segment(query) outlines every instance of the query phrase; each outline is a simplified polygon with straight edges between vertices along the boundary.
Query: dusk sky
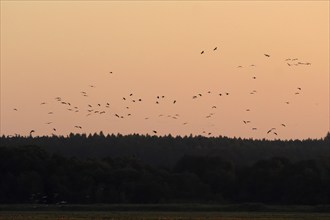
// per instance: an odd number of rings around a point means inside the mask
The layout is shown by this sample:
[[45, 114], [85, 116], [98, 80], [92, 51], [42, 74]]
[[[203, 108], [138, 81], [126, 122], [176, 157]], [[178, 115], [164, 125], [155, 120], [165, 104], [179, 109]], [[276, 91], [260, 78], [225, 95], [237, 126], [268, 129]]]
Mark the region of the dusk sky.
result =
[[17, 134], [26, 135], [33, 129], [36, 135], [66, 135], [70, 133], [92, 133], [96, 132], [129, 134], [133, 133], [152, 134], [154, 130], [160, 135], [195, 135], [240, 137], [244, 138], [289, 139], [323, 138], [329, 130], [329, 1], [183, 1], [137, 1], [1, 1], [1, 97], [0, 134], [11, 135]]

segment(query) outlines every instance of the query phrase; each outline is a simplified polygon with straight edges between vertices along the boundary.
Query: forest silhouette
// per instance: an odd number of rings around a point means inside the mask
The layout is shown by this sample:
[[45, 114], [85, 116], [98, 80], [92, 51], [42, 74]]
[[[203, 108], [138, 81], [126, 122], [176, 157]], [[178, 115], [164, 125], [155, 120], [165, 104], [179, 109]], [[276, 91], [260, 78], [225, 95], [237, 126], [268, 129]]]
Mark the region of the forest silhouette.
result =
[[175, 203], [206, 202], [226, 204], [240, 203], [288, 204], [307, 205], [330, 204], [330, 132], [323, 139], [291, 140], [259, 140], [223, 137], [214, 137], [208, 138], [201, 136], [155, 136], [134, 134], [130, 135], [105, 135], [102, 132], [88, 135], [84, 134], [71, 134], [67, 136], [36, 137], [8, 136], [1, 136], [0, 153], [0, 203], [45, 203], [49, 204], [68, 203], [79, 203], [83, 204], [100, 203]]

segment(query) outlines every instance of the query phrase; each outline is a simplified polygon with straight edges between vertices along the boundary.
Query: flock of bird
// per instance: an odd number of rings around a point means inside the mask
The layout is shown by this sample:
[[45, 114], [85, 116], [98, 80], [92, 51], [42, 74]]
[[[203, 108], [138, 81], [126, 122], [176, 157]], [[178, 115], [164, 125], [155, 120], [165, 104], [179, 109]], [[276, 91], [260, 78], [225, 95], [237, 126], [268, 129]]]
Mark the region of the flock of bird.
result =
[[[89, 104], [84, 107], [80, 107], [77, 105], [68, 101], [61, 97], [55, 97], [55, 101], [67, 111], [75, 113], [83, 113], [87, 117], [95, 115], [109, 114], [119, 119], [125, 119], [130, 117], [134, 114], [132, 110], [132, 103], [138, 104], [146, 101], [141, 97], [137, 96], [133, 93], [129, 93], [125, 96], [121, 97], [122, 102], [126, 109], [131, 111], [125, 113], [113, 112], [113, 107], [111, 102], [100, 103], [94, 104]], [[191, 99], [194, 100], [200, 99], [208, 95], [215, 94], [216, 96], [223, 97], [230, 96], [230, 91], [225, 91], [220, 93], [218, 92], [208, 91], [205, 93], [192, 94]], [[173, 99], [169, 98], [163, 94], [154, 96], [154, 104], [160, 105], [164, 102], [174, 105], [181, 100]], [[298, 58], [288, 58], [283, 61], [289, 66], [308, 65], [312, 64], [308, 62], [302, 62], [298, 61]], [[159, 114], [158, 117], [168, 118], [176, 120], [180, 118], [180, 114]], [[277, 127], [273, 127], [264, 132], [269, 135], [278, 135]], [[52, 127], [53, 135], [59, 130], [52, 126], [53, 122], [49, 121], [44, 123]], [[83, 129], [82, 125], [77, 124], [72, 126], [72, 128], [78, 131]], [[303, 89], [301, 87], [297, 87], [294, 95], [299, 95]], [[81, 91], [80, 95], [84, 97], [89, 97], [89, 93], [86, 91]], [[216, 114], [213, 112], [211, 112], [204, 117], [210, 119]], [[254, 124], [249, 120], [244, 120], [241, 122], [245, 125]], [[201, 133], [204, 135], [211, 136], [213, 133], [205, 130]], [[266, 59], [271, 59], [271, 54], [263, 54]], [[96, 85], [89, 85], [88, 87], [91, 89], [96, 89]], [[252, 95], [257, 94], [257, 90], [254, 90], [249, 93]], [[251, 130], [254, 131], [258, 130], [258, 128], [252, 125]], [[216, 104], [209, 107], [214, 110], [217, 109]], [[47, 114], [50, 115], [56, 114], [52, 111], [48, 111]], [[34, 128], [30, 132], [30, 136], [36, 132]], [[217, 52], [219, 47], [214, 47], [212, 51]], [[285, 128], [287, 124], [283, 123], [278, 125]], [[155, 135], [158, 134], [158, 130], [151, 130]], [[47, 105], [47, 102], [44, 101], [39, 104], [42, 105]], [[186, 125], [189, 123], [183, 120], [182, 125]], [[203, 50], [199, 53], [203, 55], [207, 52]], [[12, 109], [15, 111], [20, 111], [17, 107]], [[255, 63], [250, 65], [250, 67], [256, 67]], [[248, 108], [244, 111], [249, 112], [252, 110]], [[252, 79], [257, 80], [257, 76], [253, 76]], [[290, 104], [290, 102], [286, 100], [285, 104]], [[144, 117], [145, 121], [149, 119], [149, 117]], [[245, 68], [240, 65], [236, 68]], [[111, 70], [108, 74], [114, 74]]]

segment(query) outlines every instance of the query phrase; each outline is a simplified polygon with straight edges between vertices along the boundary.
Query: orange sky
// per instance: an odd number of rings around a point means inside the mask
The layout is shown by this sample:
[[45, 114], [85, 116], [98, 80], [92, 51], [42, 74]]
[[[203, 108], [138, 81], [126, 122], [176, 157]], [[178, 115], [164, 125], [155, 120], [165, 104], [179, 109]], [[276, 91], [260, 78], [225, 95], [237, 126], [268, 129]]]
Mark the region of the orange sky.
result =
[[[160, 2], [70, 1], [1, 1], [1, 134], [11, 135], [16, 134], [28, 135], [31, 129], [36, 130], [35, 135], [65, 134], [76, 132], [132, 133], [151, 134], [154, 129], [161, 135], [170, 133], [174, 135], [205, 134], [254, 138], [264, 138], [299, 139], [324, 137], [329, 130], [329, 1], [272, 1], [212, 1], [204, 2], [192, 1], [178, 2], [172, 1]], [[88, 109], [107, 112], [103, 114], [94, 113], [87, 117]], [[70, 102], [71, 106], [56, 101], [54, 97], [60, 97], [63, 102]], [[158, 94], [166, 96], [156, 104]], [[273, 127], [278, 135], [266, 132]], [[308, 62], [312, 65], [293, 65], [299, 62], [304, 63]], [[288, 58], [299, 58], [295, 61], [284, 61]], [[82, 91], [86, 92], [88, 97], [82, 96]], [[115, 113], [125, 118], [116, 118]], [[192, 98], [200, 93], [202, 97]], [[142, 102], [132, 102], [140, 98]], [[243, 121], [252, 121], [245, 125]], [[78, 130], [75, 125], [83, 127]], [[105, 107], [108, 101], [110, 108]], [[67, 109], [80, 110], [75, 112]]]

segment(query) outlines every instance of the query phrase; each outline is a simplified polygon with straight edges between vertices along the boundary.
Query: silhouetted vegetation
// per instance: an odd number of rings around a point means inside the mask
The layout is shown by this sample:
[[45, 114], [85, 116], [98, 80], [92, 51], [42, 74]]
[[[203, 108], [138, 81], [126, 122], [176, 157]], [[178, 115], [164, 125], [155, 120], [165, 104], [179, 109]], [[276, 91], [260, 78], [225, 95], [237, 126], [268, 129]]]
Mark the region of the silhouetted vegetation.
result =
[[120, 135], [111, 135], [105, 136], [101, 133], [97, 135], [82, 135], [72, 134], [68, 137], [1, 137], [0, 158], [0, 203], [158, 203], [204, 202], [211, 203], [254, 203], [277, 204], [330, 204], [330, 157], [329, 134], [322, 140], [287, 141], [247, 140], [221, 137], [217, 138], [193, 137], [164, 137], [133, 135], [124, 136]]

